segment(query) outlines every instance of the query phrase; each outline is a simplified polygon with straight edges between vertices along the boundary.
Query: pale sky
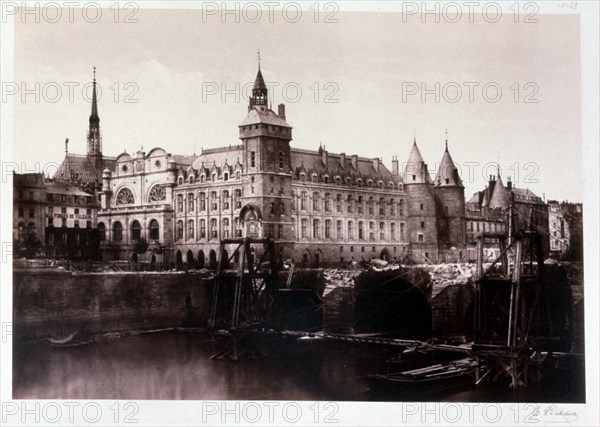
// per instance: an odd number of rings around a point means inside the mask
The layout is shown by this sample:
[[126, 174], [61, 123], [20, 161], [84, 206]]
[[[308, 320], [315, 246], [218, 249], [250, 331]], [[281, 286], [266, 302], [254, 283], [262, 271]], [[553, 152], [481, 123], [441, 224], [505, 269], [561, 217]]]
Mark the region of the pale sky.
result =
[[[487, 184], [483, 177], [495, 172], [495, 162], [500, 162], [504, 182], [509, 174], [519, 187], [528, 188], [547, 199], [582, 201], [580, 77], [580, 42], [579, 19], [576, 15], [537, 15], [538, 23], [514, 23], [511, 17], [496, 22], [423, 23], [417, 18], [403, 22], [399, 13], [336, 13], [337, 23], [315, 23], [307, 12], [297, 23], [288, 23], [277, 14], [272, 24], [265, 18], [258, 23], [222, 23], [220, 16], [203, 18], [198, 10], [139, 10], [136, 23], [115, 23], [108, 11], [98, 23], [88, 23], [76, 14], [74, 22], [15, 24], [15, 81], [29, 88], [55, 81], [62, 89], [62, 96], [54, 103], [29, 97], [14, 102], [14, 161], [54, 172], [50, 164], [62, 162], [65, 138], [70, 138], [69, 152], [84, 154], [90, 104], [82, 96], [82, 86], [91, 81], [93, 65], [97, 67], [97, 80], [104, 93], [99, 102], [104, 154], [111, 155], [159, 146], [174, 154], [200, 153], [200, 149], [240, 143], [237, 127], [246, 115], [247, 101], [229, 93], [223, 101], [220, 93], [203, 97], [203, 88], [234, 88], [254, 81], [257, 69], [257, 51], [260, 47], [264, 80], [278, 84], [272, 95], [274, 111], [280, 102], [286, 103], [287, 121], [294, 127], [292, 147], [316, 150], [321, 142], [331, 152], [382, 158], [388, 168], [393, 155], [406, 162], [416, 132], [418, 145], [432, 173], [442, 157], [446, 127], [451, 155], [462, 170], [466, 198]], [[436, 82], [448, 89], [436, 103], [433, 93], [422, 102], [421, 94], [405, 95], [412, 82], [434, 90]], [[481, 87], [491, 82], [503, 90], [498, 102], [485, 101]], [[125, 96], [132, 93], [130, 81], [140, 89], [133, 97], [138, 103], [125, 102]], [[79, 83], [70, 102], [67, 82]], [[473, 102], [469, 102], [468, 82], [476, 83]], [[452, 102], [455, 86], [462, 88], [462, 99]], [[302, 88], [301, 98], [294, 103], [295, 88]], [[48, 97], [55, 97], [53, 86], [46, 86]], [[539, 103], [523, 103], [528, 94]], [[327, 94], [338, 103], [324, 102]], [[490, 88], [487, 96], [496, 96], [495, 89]], [[288, 84], [287, 102], [282, 87]], [[514, 100], [517, 86], [520, 100]]]

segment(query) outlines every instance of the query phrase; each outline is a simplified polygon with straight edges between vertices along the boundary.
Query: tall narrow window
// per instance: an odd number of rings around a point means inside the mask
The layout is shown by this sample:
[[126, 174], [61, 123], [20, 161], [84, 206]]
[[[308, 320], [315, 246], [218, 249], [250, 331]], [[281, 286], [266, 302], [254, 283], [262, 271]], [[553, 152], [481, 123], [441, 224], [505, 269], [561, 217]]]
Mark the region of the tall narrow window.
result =
[[153, 218], [150, 222], [149, 227], [149, 239], [152, 240], [159, 240], [159, 224], [157, 220]]
[[131, 224], [131, 240], [135, 242], [136, 241], [140, 239], [141, 235], [141, 228], [140, 223], [136, 220], [134, 220]]
[[118, 242], [124, 241], [123, 240], [123, 225], [118, 221], [113, 224], [113, 241]]
[[179, 220], [178, 222], [177, 220], [177, 225], [176, 232], [177, 240], [179, 240], [183, 239], [183, 221]]
[[251, 167], [255, 167], [255, 151], [251, 151], [250, 156], [250, 161]]

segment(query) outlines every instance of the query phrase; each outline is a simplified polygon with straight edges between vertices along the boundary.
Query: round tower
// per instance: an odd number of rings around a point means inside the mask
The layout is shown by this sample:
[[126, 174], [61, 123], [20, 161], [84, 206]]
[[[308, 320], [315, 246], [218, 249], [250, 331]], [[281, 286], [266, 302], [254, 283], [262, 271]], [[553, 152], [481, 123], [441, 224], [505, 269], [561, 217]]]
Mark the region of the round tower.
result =
[[410, 155], [404, 169], [403, 180], [408, 199], [407, 208], [408, 232], [412, 257], [415, 262], [437, 261], [438, 243], [435, 196], [434, 193], [434, 185], [429, 174], [427, 166], [422, 157], [417, 145], [415, 138]]
[[461, 257], [461, 252], [466, 242], [465, 206], [464, 191], [464, 186], [448, 149], [448, 144], [446, 139], [446, 145], [434, 183], [434, 189], [438, 222], [438, 242], [441, 251], [446, 251], [454, 247], [458, 252], [454, 255]]

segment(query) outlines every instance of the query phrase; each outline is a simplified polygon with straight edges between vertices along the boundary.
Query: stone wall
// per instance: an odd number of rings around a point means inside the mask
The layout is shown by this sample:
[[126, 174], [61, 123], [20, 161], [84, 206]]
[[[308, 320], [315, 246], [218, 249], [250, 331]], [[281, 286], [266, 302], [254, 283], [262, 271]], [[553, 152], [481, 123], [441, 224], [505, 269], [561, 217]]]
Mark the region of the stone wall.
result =
[[206, 323], [210, 307], [212, 286], [211, 281], [203, 279], [201, 275], [190, 273], [156, 273], [152, 272], [120, 273], [80, 273], [37, 271], [15, 271], [13, 277], [13, 317], [15, 338], [27, 340], [65, 337], [75, 332], [92, 335], [107, 332], [156, 329]]

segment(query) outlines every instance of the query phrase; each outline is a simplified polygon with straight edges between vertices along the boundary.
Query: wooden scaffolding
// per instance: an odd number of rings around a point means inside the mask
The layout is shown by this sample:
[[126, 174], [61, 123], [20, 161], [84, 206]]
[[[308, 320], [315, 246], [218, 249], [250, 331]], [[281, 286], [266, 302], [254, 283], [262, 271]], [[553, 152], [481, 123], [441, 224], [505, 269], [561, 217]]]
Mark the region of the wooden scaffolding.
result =
[[[221, 241], [210, 315], [208, 325], [216, 335], [232, 338], [232, 342], [214, 353], [213, 358], [226, 356], [232, 352], [234, 360], [238, 358], [238, 341], [243, 338], [245, 329], [268, 330], [277, 327], [278, 307], [278, 288], [274, 244], [272, 239], [258, 239], [245, 238], [241, 239], [225, 239]], [[227, 248], [234, 249], [227, 253]]]
[[[475, 318], [473, 353], [478, 360], [477, 385], [485, 380], [492, 381], [508, 376], [512, 388], [525, 387], [531, 379], [538, 379], [537, 358], [552, 336], [550, 316], [545, 289], [543, 254], [542, 244], [539, 234], [533, 230], [516, 234], [508, 245], [507, 236], [499, 233], [483, 233], [479, 236], [476, 277]], [[486, 269], [484, 266], [484, 245], [494, 241], [498, 243], [500, 254]]]

